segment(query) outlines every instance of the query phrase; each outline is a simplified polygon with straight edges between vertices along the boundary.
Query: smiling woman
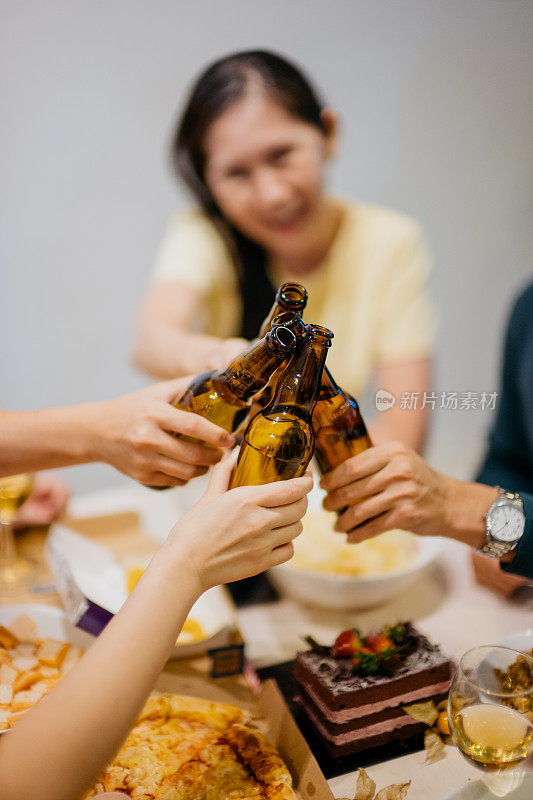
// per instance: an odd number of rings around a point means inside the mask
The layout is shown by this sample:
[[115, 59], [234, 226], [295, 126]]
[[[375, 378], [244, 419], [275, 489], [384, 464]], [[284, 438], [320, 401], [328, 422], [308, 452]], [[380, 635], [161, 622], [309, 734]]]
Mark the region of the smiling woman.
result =
[[[174, 218], [159, 251], [151, 285], [141, 311], [134, 356], [139, 366], [159, 378], [222, 367], [256, 335], [279, 285], [290, 280], [305, 284], [310, 296], [305, 319], [335, 330], [335, 345], [327, 361], [338, 380], [350, 393], [361, 394], [374, 378], [380, 386], [397, 395], [405, 390], [422, 392], [429, 389], [429, 367], [434, 321], [426, 285], [429, 270], [419, 227], [412, 219], [386, 208], [332, 198], [324, 190], [325, 169], [337, 146], [337, 113], [323, 104], [301, 71], [281, 57], [261, 50], [233, 54], [214, 63], [197, 79], [179, 123], [173, 146], [173, 160], [179, 177], [187, 183], [201, 206]], [[390, 409], [372, 430], [374, 441], [396, 437], [417, 448], [422, 445], [426, 424], [424, 410]]]

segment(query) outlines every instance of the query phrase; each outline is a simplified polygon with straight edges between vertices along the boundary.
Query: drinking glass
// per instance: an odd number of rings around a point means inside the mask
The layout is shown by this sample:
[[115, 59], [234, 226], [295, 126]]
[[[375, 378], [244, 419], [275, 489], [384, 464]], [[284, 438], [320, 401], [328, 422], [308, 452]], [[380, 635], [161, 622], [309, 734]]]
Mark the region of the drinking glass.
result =
[[13, 524], [17, 512], [30, 495], [34, 484], [34, 476], [28, 473], [24, 473], [0, 478], [0, 596], [12, 596], [22, 593], [27, 589], [34, 572], [34, 565], [30, 560], [17, 555]]
[[523, 774], [524, 763], [533, 749], [533, 659], [530, 655], [505, 647], [492, 645], [473, 648], [465, 653], [462, 657], [450, 688], [448, 703], [448, 720], [453, 738], [463, 756], [478, 768], [485, 772], [484, 781], [494, 794], [504, 796], [511, 788], [515, 788], [517, 775], [513, 776], [513, 772]]

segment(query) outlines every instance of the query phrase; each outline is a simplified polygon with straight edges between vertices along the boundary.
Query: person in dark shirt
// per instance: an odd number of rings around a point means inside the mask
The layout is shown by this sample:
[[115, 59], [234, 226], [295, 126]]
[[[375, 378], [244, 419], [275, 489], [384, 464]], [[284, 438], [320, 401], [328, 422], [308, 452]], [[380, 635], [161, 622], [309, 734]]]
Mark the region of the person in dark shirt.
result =
[[[348, 460], [322, 478], [321, 485], [328, 493], [323, 505], [330, 510], [340, 510], [349, 505], [337, 520], [336, 529], [348, 533], [349, 542], [358, 542], [392, 528], [405, 528], [421, 535], [443, 535], [461, 541], [481, 550], [488, 542], [486, 514], [496, 501], [503, 499], [499, 487], [519, 496], [514, 503], [524, 509], [513, 519], [512, 504], [502, 511], [505, 527], [513, 525], [520, 535], [515, 547], [500, 557], [500, 565], [504, 570], [533, 579], [533, 283], [521, 293], [514, 306], [506, 334], [500, 401], [486, 456], [475, 484], [456, 480], [434, 470], [416, 453], [401, 443], [392, 442], [372, 448]], [[490, 555], [498, 556], [497, 548], [491, 548]]]

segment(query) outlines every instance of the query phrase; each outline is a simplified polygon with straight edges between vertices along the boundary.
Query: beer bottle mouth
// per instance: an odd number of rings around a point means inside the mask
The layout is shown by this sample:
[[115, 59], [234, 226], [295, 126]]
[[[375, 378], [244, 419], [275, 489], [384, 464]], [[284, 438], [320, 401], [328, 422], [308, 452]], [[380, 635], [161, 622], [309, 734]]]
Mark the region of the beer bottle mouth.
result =
[[327, 347], [331, 346], [331, 340], [335, 337], [331, 330], [319, 325], [313, 324], [306, 324], [305, 333], [306, 338], [312, 341], [322, 341]]
[[292, 351], [294, 349], [296, 342], [296, 336], [290, 328], [280, 325], [278, 325], [272, 329], [268, 335], [274, 340], [279, 348], [288, 352]]
[[290, 282], [282, 285], [279, 290], [279, 300], [288, 304], [298, 310], [302, 310], [304, 309], [308, 299], [308, 294], [306, 288], [299, 284]]
[[275, 316], [272, 321], [272, 328], [279, 326], [285, 326], [291, 329], [294, 333], [298, 342], [305, 331], [305, 325], [299, 312], [287, 311], [286, 312], [282, 312]]

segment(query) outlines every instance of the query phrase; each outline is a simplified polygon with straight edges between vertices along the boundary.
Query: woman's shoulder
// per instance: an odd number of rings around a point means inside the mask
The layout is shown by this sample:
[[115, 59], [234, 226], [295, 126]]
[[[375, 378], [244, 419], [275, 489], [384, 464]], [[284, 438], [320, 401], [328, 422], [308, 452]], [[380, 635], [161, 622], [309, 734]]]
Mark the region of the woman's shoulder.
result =
[[224, 241], [215, 224], [203, 210], [197, 207], [188, 207], [177, 211], [172, 214], [169, 221], [168, 230], [170, 232], [182, 234], [189, 233], [203, 236], [216, 240]]
[[228, 247], [222, 235], [207, 214], [197, 207], [190, 207], [173, 213], [167, 227], [164, 242], [180, 252], [184, 251], [192, 256], [198, 256], [202, 258], [210, 257], [230, 263], [231, 259]]
[[384, 237], [398, 241], [422, 238], [422, 229], [420, 224], [414, 217], [392, 208], [378, 204], [353, 200], [341, 201], [345, 211], [345, 219], [350, 229], [359, 235], [364, 231], [371, 236], [378, 236], [382, 241]]

